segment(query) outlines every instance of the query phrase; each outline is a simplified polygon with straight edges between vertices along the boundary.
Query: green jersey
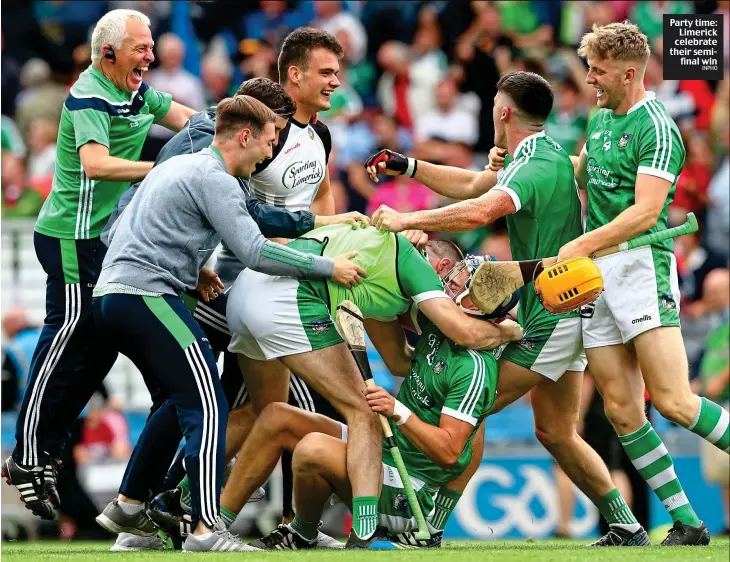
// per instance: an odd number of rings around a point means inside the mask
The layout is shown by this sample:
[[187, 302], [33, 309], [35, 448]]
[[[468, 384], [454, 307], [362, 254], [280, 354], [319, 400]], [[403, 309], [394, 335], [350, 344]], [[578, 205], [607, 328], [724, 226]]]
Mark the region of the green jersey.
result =
[[310, 288], [320, 295], [328, 304], [333, 318], [338, 305], [344, 300], [349, 300], [359, 307], [365, 317], [391, 321], [409, 309], [411, 303], [418, 303], [433, 298], [447, 298], [439, 277], [426, 259], [402, 235], [379, 231], [373, 227], [353, 229], [350, 225], [335, 225], [317, 228], [287, 245], [303, 252], [332, 257], [355, 251], [359, 252], [352, 260], [368, 273], [361, 284], [348, 289], [329, 280], [309, 280], [300, 282], [301, 287]]
[[144, 83], [133, 93], [121, 91], [98, 70], [90, 65], [79, 77], [72, 87], [63, 107], [59, 126], [55, 170], [51, 193], [42, 208], [35, 228], [40, 234], [65, 239], [91, 239], [99, 236], [122, 193], [129, 187], [130, 181], [93, 180], [87, 177], [80, 161], [79, 148], [89, 142], [96, 142], [107, 147], [111, 156], [132, 161], [138, 160], [148, 132], [153, 123], [158, 123], [168, 112], [172, 99], [170, 95], [158, 92]]
[[404, 380], [396, 398], [423, 422], [438, 427], [443, 414], [471, 424], [474, 428], [457, 462], [446, 468], [438, 465], [418, 449], [393, 425], [393, 433], [409, 473], [433, 486], [441, 486], [455, 479], [467, 468], [472, 456], [471, 440], [478, 425], [483, 421], [494, 402], [498, 377], [498, 367], [494, 352], [474, 351], [456, 345], [440, 332], [438, 328], [421, 313], [417, 313], [416, 326], [422, 334], [416, 346], [409, 374]]
[[9, 117], [5, 115], [2, 115], [1, 120], [1, 145], [2, 151], [6, 151], [11, 153], [18, 158], [24, 158], [26, 154], [26, 148], [21, 136], [14, 121]]
[[[493, 189], [504, 191], [510, 195], [516, 208], [516, 212], [506, 217], [511, 250], [513, 259], [520, 261], [556, 256], [563, 245], [582, 235], [581, 205], [575, 181], [573, 166], [569, 156], [561, 146], [543, 132], [538, 132], [523, 139], [499, 176], [498, 182]], [[547, 322], [555, 322], [558, 317], [547, 312], [539, 301], [534, 290], [522, 290], [519, 306], [519, 321], [527, 333], [535, 326]], [[577, 311], [560, 317], [578, 316]]]
[[[653, 92], [647, 92], [647, 96], [628, 110], [625, 115], [618, 115], [607, 109], [600, 110], [591, 121], [588, 127], [586, 144], [583, 149], [587, 156], [587, 185], [588, 201], [586, 231], [594, 230], [612, 221], [635, 202], [635, 186], [638, 173], [661, 177], [672, 184], [663, 209], [655, 226], [646, 232], [653, 232], [667, 229], [668, 215], [667, 209], [673, 200], [677, 180], [685, 162], [685, 150], [679, 130], [663, 105], [656, 100]], [[669, 239], [652, 245], [657, 249], [673, 252], [673, 240]]]

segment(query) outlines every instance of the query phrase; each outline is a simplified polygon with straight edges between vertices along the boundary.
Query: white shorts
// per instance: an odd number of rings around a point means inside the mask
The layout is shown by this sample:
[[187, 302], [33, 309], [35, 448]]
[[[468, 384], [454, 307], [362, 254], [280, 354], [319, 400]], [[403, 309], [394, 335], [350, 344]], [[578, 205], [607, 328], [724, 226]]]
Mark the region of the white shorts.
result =
[[228, 350], [234, 353], [240, 353], [257, 360], [269, 360], [335, 345], [343, 341], [329, 313], [328, 305], [306, 284], [292, 278], [273, 276], [246, 269], [239, 276], [229, 292], [226, 314], [232, 337]]
[[509, 343], [499, 358], [511, 362], [540, 374], [553, 381], [559, 380], [566, 371], [585, 371], [587, 361], [582, 342], [581, 318], [562, 318], [554, 322], [546, 323], [532, 330], [528, 328], [526, 337], [519, 341]]
[[648, 247], [642, 247], [595, 259], [603, 278], [605, 290], [594, 303], [593, 317], [583, 319], [583, 341], [585, 349], [627, 343], [639, 334], [660, 326], [679, 326], [679, 308], [680, 296], [675, 258], [673, 254]]

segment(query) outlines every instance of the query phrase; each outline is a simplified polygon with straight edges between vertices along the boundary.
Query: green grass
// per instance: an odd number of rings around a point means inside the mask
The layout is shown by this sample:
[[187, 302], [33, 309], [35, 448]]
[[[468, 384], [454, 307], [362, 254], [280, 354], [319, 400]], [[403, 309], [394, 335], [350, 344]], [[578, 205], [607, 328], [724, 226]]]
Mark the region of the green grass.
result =
[[[610, 548], [585, 550], [585, 541], [564, 540], [524, 541], [446, 541], [440, 550], [383, 552], [319, 551], [242, 553], [215, 553], [198, 555], [217, 562], [238, 562], [242, 560], [258, 560], [271, 561], [298, 560], [312, 562], [346, 561], [351, 562], [385, 560], [392, 562], [405, 560], [423, 562], [435, 561], [444, 562], [482, 562], [486, 560], [495, 560], [499, 562], [522, 561], [557, 561], [561, 562], [584, 561], [634, 562], [667, 561], [727, 561], [730, 554], [730, 545], [727, 538], [713, 539], [709, 547], [684, 547]], [[69, 543], [54, 541], [48, 542], [2, 543], [1, 554], [4, 562], [95, 562], [99, 560], [117, 560], [139, 562], [172, 560], [182, 556], [180, 552], [130, 553], [111, 553], [107, 551], [112, 543]], [[183, 559], [188, 560], [190, 555], [186, 555]]]

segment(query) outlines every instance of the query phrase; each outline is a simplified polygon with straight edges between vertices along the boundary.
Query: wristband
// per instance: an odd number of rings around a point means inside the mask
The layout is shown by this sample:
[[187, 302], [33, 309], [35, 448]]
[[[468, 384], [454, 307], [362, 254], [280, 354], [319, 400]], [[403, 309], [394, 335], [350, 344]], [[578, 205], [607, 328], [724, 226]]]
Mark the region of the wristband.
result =
[[417, 160], [409, 157], [407, 160], [408, 160], [408, 166], [405, 172], [405, 175], [407, 175], [411, 178], [413, 178], [414, 177], [417, 170]]
[[394, 420], [397, 426], [405, 424], [412, 413], [406, 406], [396, 399], [394, 407], [393, 416], [399, 416], [400, 419], [397, 421]]

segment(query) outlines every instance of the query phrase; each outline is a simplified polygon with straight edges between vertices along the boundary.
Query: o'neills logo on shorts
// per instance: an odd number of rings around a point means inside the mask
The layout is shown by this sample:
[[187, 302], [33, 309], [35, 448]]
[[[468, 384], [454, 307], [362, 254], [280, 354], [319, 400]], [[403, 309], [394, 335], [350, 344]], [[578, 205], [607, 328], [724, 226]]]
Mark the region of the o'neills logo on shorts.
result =
[[319, 160], [305, 162], [299, 161], [295, 162], [286, 168], [282, 176], [282, 183], [288, 189], [293, 189], [303, 184], [318, 184], [323, 178], [324, 172], [322, 164]]
[[632, 324], [636, 325], [637, 324], [647, 321], [649, 321], [653, 318], [651, 316], [647, 314], [639, 318], [632, 320]]

